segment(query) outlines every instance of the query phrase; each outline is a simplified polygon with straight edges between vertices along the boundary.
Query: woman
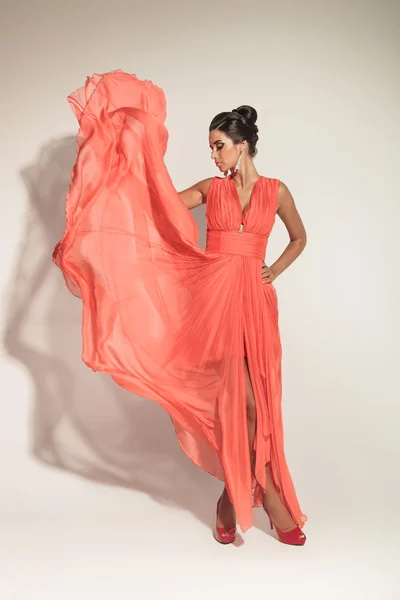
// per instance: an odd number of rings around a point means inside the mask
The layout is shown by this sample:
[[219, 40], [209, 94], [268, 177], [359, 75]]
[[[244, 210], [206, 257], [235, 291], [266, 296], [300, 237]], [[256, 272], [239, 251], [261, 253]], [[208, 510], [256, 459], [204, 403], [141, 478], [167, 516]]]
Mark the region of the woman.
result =
[[[263, 505], [282, 542], [303, 546], [306, 538], [300, 529], [307, 519], [300, 509], [284, 455], [281, 404], [281, 355], [276, 294], [272, 281], [295, 260], [306, 244], [306, 233], [286, 185], [258, 174], [253, 163], [257, 140], [256, 111], [249, 106], [217, 115], [210, 125], [209, 140], [213, 158], [225, 178], [209, 178], [178, 194], [169, 177], [163, 160], [168, 136], [164, 123], [166, 114], [164, 92], [152, 83], [119, 71], [89, 77], [85, 85], [68, 98], [79, 121], [78, 152], [66, 205], [67, 229], [53, 256], [72, 292], [83, 298], [83, 361], [93, 369], [109, 373], [117, 383], [132, 392], [158, 402], [168, 411], [182, 449], [197, 465], [225, 482], [224, 492], [218, 502], [215, 536], [220, 543], [231, 543], [236, 537], [236, 517], [243, 532], [252, 525], [252, 507]], [[276, 214], [285, 222], [291, 241], [282, 256], [269, 269], [264, 263], [267, 242]], [[207, 247], [205, 251], [197, 245], [197, 226], [188, 210], [206, 201], [207, 208]]]
[[[260, 177], [252, 160], [256, 153], [256, 145], [258, 140], [257, 113], [252, 107], [242, 106], [233, 111], [219, 114], [211, 121], [209, 139], [212, 158], [219, 169], [227, 176], [229, 171], [235, 184], [243, 216], [242, 223], [239, 229], [243, 232], [244, 218], [252, 201], [252, 191]], [[269, 269], [263, 262], [262, 273], [262, 284], [270, 284], [299, 256], [306, 244], [306, 233], [292, 196], [287, 187], [280, 181], [278, 194], [277, 213], [285, 224], [290, 237], [290, 243], [277, 261]], [[296, 524], [281, 500], [274, 485], [269, 461], [266, 465], [266, 489], [263, 506], [270, 516], [271, 521], [275, 524], [281, 538], [287, 542], [305, 541], [305, 535], [296, 528]], [[220, 541], [234, 539], [236, 532], [236, 524], [234, 508], [225, 487], [218, 505], [216, 535]], [[256, 425], [257, 411], [247, 361], [245, 357], [247, 423], [252, 472], [254, 472], [254, 454], [253, 447]], [[207, 200], [207, 196], [214, 178], [209, 178], [180, 193], [182, 200], [190, 210]]]

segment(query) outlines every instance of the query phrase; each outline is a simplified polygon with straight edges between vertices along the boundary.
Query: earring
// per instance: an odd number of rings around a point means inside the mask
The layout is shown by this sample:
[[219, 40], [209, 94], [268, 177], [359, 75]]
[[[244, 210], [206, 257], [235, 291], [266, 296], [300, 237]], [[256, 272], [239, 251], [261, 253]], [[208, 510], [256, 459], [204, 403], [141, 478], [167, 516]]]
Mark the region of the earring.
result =
[[238, 171], [240, 167], [241, 161], [242, 152], [240, 152], [239, 158], [237, 164], [235, 168], [235, 172], [237, 172]]

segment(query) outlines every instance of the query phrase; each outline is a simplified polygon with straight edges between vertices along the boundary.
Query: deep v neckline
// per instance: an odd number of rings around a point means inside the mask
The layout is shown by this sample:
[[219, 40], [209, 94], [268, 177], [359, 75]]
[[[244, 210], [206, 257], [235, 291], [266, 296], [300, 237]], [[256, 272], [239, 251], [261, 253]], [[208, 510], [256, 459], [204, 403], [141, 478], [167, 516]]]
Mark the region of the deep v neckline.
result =
[[243, 211], [238, 192], [237, 188], [234, 182], [234, 179], [230, 176], [229, 175], [229, 179], [234, 190], [234, 194], [237, 200], [239, 209], [240, 210], [242, 223], [244, 223], [244, 221], [248, 214], [253, 202], [253, 197], [256, 191], [256, 188], [259, 182], [262, 178], [262, 176], [259, 176], [259, 177], [254, 184], [250, 195], [250, 199], [249, 202], [244, 211]]

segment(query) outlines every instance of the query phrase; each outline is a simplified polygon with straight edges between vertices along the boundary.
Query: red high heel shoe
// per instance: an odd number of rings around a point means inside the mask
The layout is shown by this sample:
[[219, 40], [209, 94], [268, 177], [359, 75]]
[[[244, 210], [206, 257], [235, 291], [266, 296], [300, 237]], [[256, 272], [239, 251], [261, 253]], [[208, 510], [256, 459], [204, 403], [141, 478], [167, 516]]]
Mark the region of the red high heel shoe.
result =
[[289, 531], [282, 531], [273, 523], [266, 507], [263, 504], [263, 507], [268, 516], [270, 522], [271, 530], [275, 527], [279, 539], [281, 543], [292, 545], [303, 546], [307, 540], [306, 536], [298, 526], [293, 529]]
[[[215, 525], [214, 537], [219, 543], [224, 544], [228, 544], [234, 542], [236, 538], [237, 530], [236, 525], [233, 529], [229, 529]], [[220, 503], [222, 498], [222, 495], [217, 502], [216, 517], [218, 521]]]

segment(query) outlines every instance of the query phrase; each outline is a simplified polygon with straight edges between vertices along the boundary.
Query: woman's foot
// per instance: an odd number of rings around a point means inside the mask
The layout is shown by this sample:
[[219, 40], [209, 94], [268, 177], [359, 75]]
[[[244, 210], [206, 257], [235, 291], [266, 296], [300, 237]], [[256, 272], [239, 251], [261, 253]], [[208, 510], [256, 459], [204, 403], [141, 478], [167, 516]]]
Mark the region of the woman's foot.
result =
[[[280, 542], [285, 544], [299, 546], [304, 546], [306, 541], [306, 537], [300, 528], [296, 525], [292, 528], [282, 531], [275, 523], [275, 528]], [[273, 529], [273, 522], [266, 506], [264, 504], [264, 510], [268, 513], [271, 529]]]
[[293, 519], [285, 505], [282, 501], [280, 496], [275, 486], [269, 463], [266, 466], [266, 491], [263, 502], [264, 509], [268, 515], [272, 529], [274, 524], [280, 541], [286, 544], [299, 546], [303, 546], [307, 540], [305, 535]]
[[269, 515], [271, 520], [281, 531], [286, 532], [296, 528], [297, 525], [294, 521], [281, 499], [275, 486], [271, 471], [270, 462], [266, 466], [266, 495], [265, 493], [263, 504], [266, 511]]
[[282, 502], [277, 492], [273, 493], [265, 496], [263, 504], [265, 509], [274, 525], [282, 531], [285, 532], [291, 531], [297, 527], [297, 525], [291, 516], [289, 512]]
[[214, 531], [214, 537], [220, 544], [229, 544], [234, 542], [237, 534], [235, 513], [225, 489], [217, 503], [216, 525]]
[[230, 530], [236, 528], [236, 516], [234, 508], [229, 498], [229, 497], [225, 487], [224, 490], [219, 501], [219, 504], [217, 518], [217, 527], [224, 528]]

